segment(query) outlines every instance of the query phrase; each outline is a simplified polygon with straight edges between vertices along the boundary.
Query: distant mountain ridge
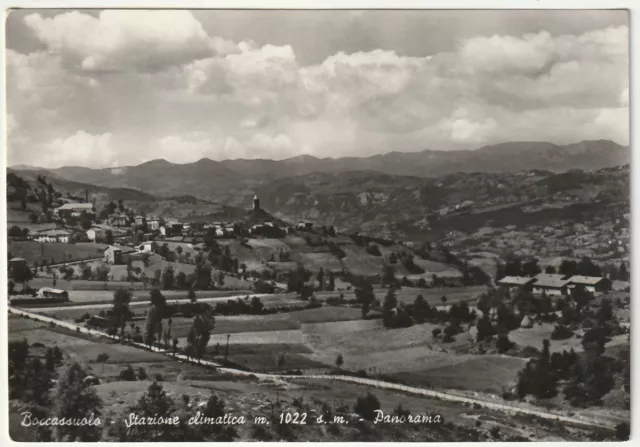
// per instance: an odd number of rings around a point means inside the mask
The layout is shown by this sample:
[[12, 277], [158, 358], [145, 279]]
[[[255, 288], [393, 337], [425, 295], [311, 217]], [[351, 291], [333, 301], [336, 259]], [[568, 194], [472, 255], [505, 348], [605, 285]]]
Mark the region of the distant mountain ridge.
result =
[[553, 172], [564, 172], [574, 169], [592, 170], [628, 164], [630, 160], [630, 148], [608, 140], [594, 140], [565, 145], [559, 145], [543, 142], [512, 142], [485, 146], [475, 150], [450, 151], [392, 152], [365, 157], [320, 158], [306, 155], [278, 161], [263, 159], [241, 159], [218, 161], [205, 158], [192, 163], [177, 164], [161, 159], [152, 160], [136, 166], [125, 166], [113, 168], [93, 169], [74, 166], [46, 170], [54, 176], [77, 182], [112, 188], [127, 188], [136, 189], [157, 196], [175, 196], [188, 194], [200, 198], [237, 206], [246, 203], [247, 198], [264, 185], [277, 179], [316, 173], [334, 174], [355, 171], [370, 171], [384, 174], [430, 178], [457, 173], [483, 172], [488, 173], [511, 173], [528, 170], [537, 170]]

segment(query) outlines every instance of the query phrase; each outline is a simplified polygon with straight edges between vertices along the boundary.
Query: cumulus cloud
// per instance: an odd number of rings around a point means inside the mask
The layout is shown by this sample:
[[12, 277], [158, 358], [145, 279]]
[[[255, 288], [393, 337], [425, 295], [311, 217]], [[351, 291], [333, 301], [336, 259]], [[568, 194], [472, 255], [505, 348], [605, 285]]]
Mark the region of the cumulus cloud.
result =
[[393, 150], [472, 148], [503, 141], [538, 140], [566, 143], [589, 138], [610, 138], [622, 144], [628, 144], [628, 29], [624, 26], [597, 29], [577, 35], [558, 35], [543, 31], [534, 34], [479, 36], [462, 39], [453, 50], [424, 56], [409, 56], [387, 49], [350, 52], [338, 51], [315, 65], [302, 65], [293, 45], [257, 44], [249, 40], [233, 42], [208, 34], [188, 11], [103, 11], [98, 18], [74, 11], [45, 18], [38, 14], [26, 15], [25, 23], [47, 50], [24, 54], [7, 51], [8, 109], [20, 126], [12, 132], [13, 147], [20, 148], [19, 136], [28, 136], [46, 148], [52, 141], [63, 148], [71, 145], [59, 135], [94, 137], [113, 135], [107, 158], [92, 157], [94, 163], [130, 162], [161, 157], [178, 162], [195, 161], [200, 158], [284, 158], [306, 153], [322, 156], [365, 155]]
[[235, 135], [214, 135], [200, 132], [183, 135], [171, 135], [160, 138], [157, 142], [157, 157], [166, 159], [175, 163], [185, 163], [194, 162], [203, 158], [220, 159], [232, 159], [241, 158], [245, 159], [272, 158], [280, 159], [302, 154], [309, 151], [308, 147], [297, 150], [295, 144], [289, 136], [282, 134], [266, 134], [262, 133], [248, 134], [242, 137]]
[[210, 38], [190, 12], [182, 10], [165, 11], [133, 10], [104, 10], [97, 18], [76, 11], [60, 14], [47, 19], [36, 13], [24, 17], [25, 24], [33, 30], [37, 38], [51, 50], [58, 51], [85, 70], [92, 71], [126, 70], [157, 71], [172, 65], [178, 65], [209, 56], [215, 53], [226, 53], [236, 51], [236, 46], [232, 43], [219, 38]]
[[45, 149], [39, 162], [46, 166], [54, 167], [65, 166], [76, 166], [99, 167], [112, 166], [118, 162], [118, 155], [112, 144], [112, 134], [108, 133], [97, 135], [90, 134], [84, 131], [79, 131], [74, 134], [66, 137], [55, 138]]

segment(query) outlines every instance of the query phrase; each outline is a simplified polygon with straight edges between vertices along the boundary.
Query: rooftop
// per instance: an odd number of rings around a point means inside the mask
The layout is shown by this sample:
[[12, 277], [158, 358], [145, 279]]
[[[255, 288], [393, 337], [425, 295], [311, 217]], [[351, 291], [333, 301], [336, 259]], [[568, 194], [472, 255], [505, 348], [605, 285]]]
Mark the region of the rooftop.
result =
[[598, 283], [604, 279], [603, 277], [594, 277], [588, 276], [574, 275], [568, 279], [569, 282], [577, 284], [592, 285], [594, 285]]
[[[551, 278], [548, 277], [546, 278], [537, 279], [533, 285], [536, 287], [542, 287], [561, 288], [569, 284], [569, 280], [560, 279], [551, 277]], [[550, 276], [563, 276], [561, 275], [547, 275]]]
[[556, 274], [541, 273], [533, 277], [537, 280], [561, 280], [565, 279], [568, 275]]
[[534, 278], [527, 277], [511, 276], [506, 276], [497, 282], [501, 284], [514, 285], [525, 285], [535, 280], [534, 279]]
[[65, 290], [53, 288], [45, 287], [43, 287], [39, 289], [39, 291], [44, 292], [63, 293], [65, 292]]
[[86, 209], [90, 210], [94, 208], [92, 203], [67, 203], [57, 208], [57, 210], [67, 210], [82, 209]]
[[71, 234], [71, 233], [65, 230], [51, 229], [47, 229], [49, 230], [43, 230], [37, 233], [37, 235], [50, 236], [67, 236]]

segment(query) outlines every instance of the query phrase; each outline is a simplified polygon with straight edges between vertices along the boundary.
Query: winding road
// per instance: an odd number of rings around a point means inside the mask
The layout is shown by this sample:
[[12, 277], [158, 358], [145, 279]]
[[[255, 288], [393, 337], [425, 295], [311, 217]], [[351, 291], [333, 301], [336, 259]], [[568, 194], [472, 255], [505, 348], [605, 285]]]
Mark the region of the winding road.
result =
[[[538, 409], [526, 408], [462, 396], [421, 388], [372, 379], [340, 375], [289, 375], [258, 373], [225, 367], [215, 362], [207, 360], [197, 360], [182, 354], [173, 355], [170, 351], [157, 347], [150, 347], [141, 343], [129, 342], [127, 344], [141, 349], [161, 353], [180, 361], [197, 365], [212, 367], [221, 372], [242, 376], [253, 376], [260, 379], [271, 380], [305, 380], [309, 379], [320, 380], [332, 380], [353, 383], [381, 389], [396, 391], [469, 405], [477, 404], [484, 408], [501, 411], [510, 414], [525, 414], [549, 420], [574, 424], [582, 426], [596, 427], [608, 429], [614, 429], [614, 424], [607, 421], [600, 421], [590, 418], [579, 416], [572, 417]], [[100, 331], [84, 327], [70, 322], [62, 321], [14, 307], [9, 306], [8, 311], [13, 314], [48, 323], [82, 333], [119, 340], [118, 336], [110, 336]]]

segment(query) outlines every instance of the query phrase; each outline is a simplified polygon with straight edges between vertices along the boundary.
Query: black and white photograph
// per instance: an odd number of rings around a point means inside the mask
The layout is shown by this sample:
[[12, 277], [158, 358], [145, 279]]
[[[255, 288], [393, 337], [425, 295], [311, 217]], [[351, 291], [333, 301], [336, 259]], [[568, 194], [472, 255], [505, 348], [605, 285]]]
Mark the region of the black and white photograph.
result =
[[631, 438], [631, 286], [630, 11], [621, 9], [184, 9], [7, 9], [4, 21], [6, 211], [6, 314], [5, 440], [15, 442], [619, 442]]

